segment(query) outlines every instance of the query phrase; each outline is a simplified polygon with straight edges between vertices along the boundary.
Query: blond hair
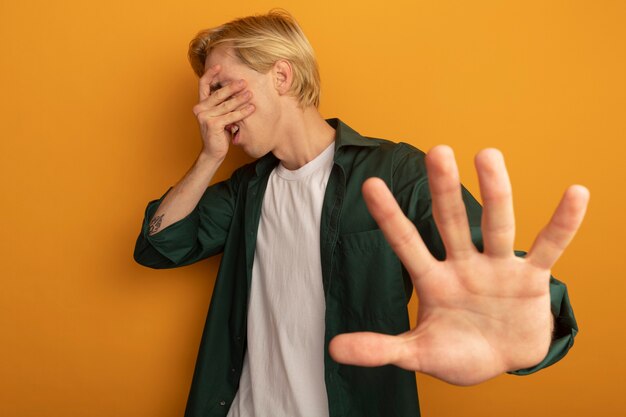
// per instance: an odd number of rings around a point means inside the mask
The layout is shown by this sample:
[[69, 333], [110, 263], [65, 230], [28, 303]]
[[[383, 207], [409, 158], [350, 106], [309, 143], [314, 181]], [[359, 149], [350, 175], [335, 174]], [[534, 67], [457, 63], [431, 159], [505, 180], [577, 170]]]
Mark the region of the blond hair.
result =
[[293, 80], [289, 93], [296, 97], [302, 106], [319, 105], [320, 87], [319, 71], [312, 47], [295, 19], [286, 11], [273, 9], [268, 14], [245, 17], [237, 19], [220, 26], [200, 31], [189, 44], [188, 57], [194, 72], [200, 77], [205, 73], [205, 59], [216, 46], [224, 44], [233, 48], [237, 56], [242, 62], [255, 71], [263, 73], [267, 73], [278, 60], [286, 60], [291, 64], [293, 72]]

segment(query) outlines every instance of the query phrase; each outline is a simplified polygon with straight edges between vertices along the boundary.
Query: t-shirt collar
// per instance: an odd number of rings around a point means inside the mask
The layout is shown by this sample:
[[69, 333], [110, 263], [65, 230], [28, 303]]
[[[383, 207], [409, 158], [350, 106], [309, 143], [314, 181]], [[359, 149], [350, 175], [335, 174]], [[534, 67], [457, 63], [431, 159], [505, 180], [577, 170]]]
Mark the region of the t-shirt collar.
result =
[[[337, 163], [341, 164], [341, 148], [348, 146], [367, 147], [375, 147], [380, 145], [375, 141], [366, 139], [338, 118], [325, 119], [329, 125], [334, 128], [336, 132], [335, 137], [335, 154], [334, 158]], [[255, 167], [256, 175], [261, 176], [269, 173], [279, 162], [277, 158], [270, 152], [258, 160]]]

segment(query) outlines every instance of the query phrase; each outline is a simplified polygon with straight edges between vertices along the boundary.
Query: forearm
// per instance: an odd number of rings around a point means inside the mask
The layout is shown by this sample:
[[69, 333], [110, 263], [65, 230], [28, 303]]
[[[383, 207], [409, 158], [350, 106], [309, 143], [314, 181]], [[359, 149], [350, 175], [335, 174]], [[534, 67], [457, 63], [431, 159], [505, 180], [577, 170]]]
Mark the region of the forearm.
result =
[[222, 159], [214, 158], [202, 152], [196, 160], [193, 165], [185, 175], [172, 189], [163, 200], [154, 215], [150, 221], [150, 230], [149, 234], [152, 235], [183, 218], [193, 211], [203, 195], [217, 170], [223, 161]]

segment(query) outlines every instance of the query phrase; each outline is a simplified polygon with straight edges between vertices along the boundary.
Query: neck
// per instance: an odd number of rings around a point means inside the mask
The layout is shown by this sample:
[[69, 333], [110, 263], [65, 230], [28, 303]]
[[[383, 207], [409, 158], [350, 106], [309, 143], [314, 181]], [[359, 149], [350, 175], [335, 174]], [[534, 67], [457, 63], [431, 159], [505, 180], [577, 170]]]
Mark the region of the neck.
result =
[[292, 107], [283, 119], [285, 122], [281, 124], [281, 133], [282, 139], [279, 144], [272, 152], [281, 162], [284, 167], [290, 170], [294, 170], [299, 168], [314, 159], [330, 145], [335, 140], [335, 130], [326, 122], [317, 109], [313, 105], [303, 109], [298, 107]]

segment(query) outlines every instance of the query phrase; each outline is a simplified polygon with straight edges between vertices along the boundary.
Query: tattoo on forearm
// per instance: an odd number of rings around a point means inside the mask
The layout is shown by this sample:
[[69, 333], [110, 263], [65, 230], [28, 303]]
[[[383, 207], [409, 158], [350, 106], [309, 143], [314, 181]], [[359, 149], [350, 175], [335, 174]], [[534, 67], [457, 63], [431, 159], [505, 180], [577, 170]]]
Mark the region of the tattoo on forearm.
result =
[[164, 215], [164, 214], [159, 215], [161, 216], [157, 216], [152, 219], [149, 225], [150, 229], [149, 230], [149, 234], [151, 235], [156, 233], [159, 229], [161, 225], [162, 219]]

